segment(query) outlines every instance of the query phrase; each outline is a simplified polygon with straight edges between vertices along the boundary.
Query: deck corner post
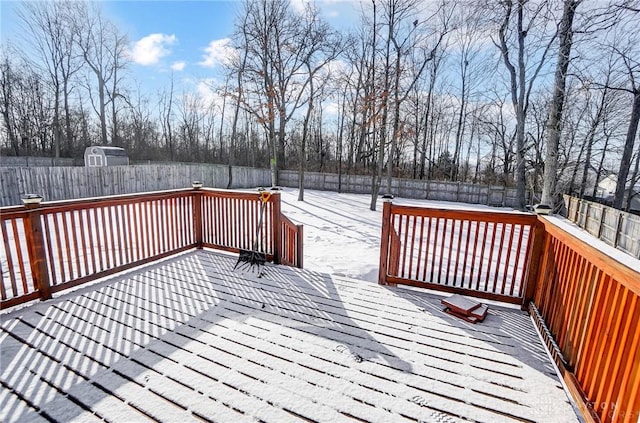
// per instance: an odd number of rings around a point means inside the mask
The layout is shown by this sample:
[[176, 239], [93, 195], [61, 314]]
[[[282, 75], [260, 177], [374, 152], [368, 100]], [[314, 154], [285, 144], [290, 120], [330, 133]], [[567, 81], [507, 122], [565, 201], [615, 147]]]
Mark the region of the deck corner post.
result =
[[202, 197], [203, 191], [200, 189], [202, 185], [199, 181], [194, 181], [192, 185], [193, 187], [193, 221], [196, 249], [203, 249], [203, 236], [202, 213]]
[[40, 299], [44, 301], [52, 298], [46, 259], [46, 252], [43, 231], [41, 222], [42, 212], [40, 201], [34, 202], [25, 201], [23, 197], [24, 206], [28, 211], [28, 218], [24, 221], [28, 253], [31, 271], [34, 284], [34, 288], [38, 291]]
[[272, 207], [272, 227], [273, 255], [275, 264], [280, 264], [282, 260], [282, 231], [281, 208], [281, 195], [277, 192], [273, 192], [271, 197]]
[[378, 280], [379, 285], [386, 285], [386, 281], [388, 264], [389, 247], [392, 201], [384, 201], [383, 205], [382, 222], [382, 228], [380, 248], [380, 258]]
[[527, 266], [528, 270], [526, 276], [524, 292], [521, 307], [522, 310], [527, 310], [530, 302], [534, 300], [535, 294], [539, 280], [539, 276], [541, 273], [541, 265], [543, 260], [544, 250], [544, 246], [546, 235], [544, 224], [541, 220], [541, 217], [538, 216], [534, 225], [534, 237], [531, 249], [530, 261]]

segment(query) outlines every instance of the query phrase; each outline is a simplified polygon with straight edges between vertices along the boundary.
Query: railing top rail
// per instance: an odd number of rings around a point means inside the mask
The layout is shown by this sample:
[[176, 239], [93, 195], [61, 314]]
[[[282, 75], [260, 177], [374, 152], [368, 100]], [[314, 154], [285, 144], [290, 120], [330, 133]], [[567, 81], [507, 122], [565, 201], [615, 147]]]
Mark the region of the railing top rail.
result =
[[[591, 244], [585, 241], [554, 223], [551, 219], [544, 217], [539, 217], [539, 221], [543, 224], [546, 232], [550, 235], [558, 239], [576, 251], [586, 259], [590, 261], [605, 273], [615, 277], [616, 280], [639, 296], [640, 294], [640, 270], [635, 269], [620, 261]], [[630, 260], [638, 261], [630, 257]]]
[[435, 217], [464, 220], [470, 220], [503, 223], [530, 224], [535, 224], [536, 220], [536, 215], [526, 213], [511, 211], [491, 211], [450, 209], [392, 204], [391, 211], [392, 214], [398, 214], [429, 217]]
[[[185, 188], [183, 189], [171, 190], [108, 196], [46, 202], [42, 202], [39, 208], [42, 213], [46, 213], [65, 211], [80, 210], [96, 206], [124, 205], [137, 202], [143, 200], [156, 200], [180, 196], [188, 196], [198, 191], [191, 188]], [[213, 196], [225, 198], [235, 198], [253, 200], [260, 200], [260, 193], [253, 191], [240, 192], [236, 190], [228, 190], [203, 188], [199, 190], [206, 196]], [[0, 207], [0, 218], [4, 220], [23, 217], [27, 211], [24, 206]], [[273, 196], [281, 195], [276, 192], [272, 192]], [[275, 198], [268, 200], [272, 202]]]
[[94, 197], [89, 199], [67, 200], [51, 202], [42, 202], [40, 208], [42, 213], [46, 214], [58, 212], [87, 209], [96, 206], [109, 207], [107, 206], [124, 205], [134, 203], [141, 201], [149, 201], [169, 198], [190, 196], [195, 191], [192, 189], [183, 189], [179, 190], [165, 191], [134, 194], [123, 196], [115, 195], [117, 196]]
[[[89, 204], [97, 202], [122, 201], [136, 200], [141, 198], [154, 197], [159, 197], [173, 195], [183, 193], [189, 193], [195, 191], [191, 188], [186, 188], [182, 189], [146, 192], [121, 195], [121, 194], [108, 196], [92, 197], [65, 200], [47, 201], [43, 201], [40, 205], [41, 208], [52, 207], [64, 207], [70, 205], [76, 205]], [[25, 206], [9, 206], [7, 207], [0, 207], [0, 213], [9, 212], [15, 210], [23, 210]]]
[[24, 218], [28, 215], [29, 211], [22, 206], [16, 206], [18, 207], [13, 207], [9, 210], [6, 208], [0, 209], [0, 221], [4, 221], [19, 218]]
[[299, 226], [298, 225], [286, 216], [283, 214], [281, 217], [283, 224], [293, 227]]
[[[213, 196], [225, 198], [241, 198], [253, 200], [259, 200], [261, 193], [255, 190], [251, 191], [225, 190], [221, 189], [202, 188], [202, 192], [207, 196]], [[273, 201], [280, 193], [276, 191], [270, 191], [272, 198], [268, 201]]]

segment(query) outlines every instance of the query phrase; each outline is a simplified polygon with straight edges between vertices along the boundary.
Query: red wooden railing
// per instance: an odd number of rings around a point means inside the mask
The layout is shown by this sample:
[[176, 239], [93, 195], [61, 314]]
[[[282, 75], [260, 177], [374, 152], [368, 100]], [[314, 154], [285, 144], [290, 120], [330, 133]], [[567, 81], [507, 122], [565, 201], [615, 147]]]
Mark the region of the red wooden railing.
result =
[[289, 266], [303, 268], [303, 225], [296, 225], [289, 219], [286, 216], [282, 215], [281, 235], [281, 239], [283, 250], [285, 245], [289, 248], [282, 254], [281, 263]]
[[520, 303], [529, 309], [570, 390], [588, 421], [636, 423], [640, 414], [640, 270], [627, 267], [575, 236], [561, 229], [547, 218], [513, 213], [492, 213], [407, 207], [384, 203], [379, 282], [383, 284], [404, 284]]
[[[220, 191], [204, 190], [201, 199], [203, 238], [203, 246], [236, 252], [240, 249], [252, 249], [255, 238], [263, 204], [259, 196], [253, 193], [236, 193], [229, 191]], [[275, 205], [279, 202], [279, 197], [274, 195], [273, 200], [269, 199], [264, 205], [262, 228], [258, 241], [257, 248], [272, 259], [274, 255], [275, 248], [273, 227], [278, 224]]]
[[[193, 248], [209, 247], [233, 252], [253, 248], [263, 203], [259, 194], [202, 189], [194, 189], [94, 199], [58, 202], [26, 207], [3, 208], [0, 213], [0, 231], [2, 235], [0, 246], [0, 305], [3, 309], [38, 298], [46, 299], [56, 292]], [[293, 266], [302, 267], [302, 228], [292, 234], [288, 231], [295, 226], [280, 213], [280, 193], [273, 193], [264, 205], [264, 214], [257, 249], [266, 253], [268, 260]]]
[[545, 232], [534, 300], [530, 305], [531, 313], [536, 319], [574, 397], [578, 398], [584, 415], [591, 421], [614, 422], [637, 422], [640, 417], [640, 268], [632, 269], [606, 255], [586, 242], [561, 229], [545, 218], [539, 218]]
[[515, 303], [522, 302], [533, 237], [533, 227], [536, 221], [535, 216], [519, 213], [480, 212], [457, 210], [449, 210], [395, 205], [385, 201], [383, 211], [382, 248], [379, 282], [383, 284], [402, 284], [452, 292], [466, 293], [481, 297]]

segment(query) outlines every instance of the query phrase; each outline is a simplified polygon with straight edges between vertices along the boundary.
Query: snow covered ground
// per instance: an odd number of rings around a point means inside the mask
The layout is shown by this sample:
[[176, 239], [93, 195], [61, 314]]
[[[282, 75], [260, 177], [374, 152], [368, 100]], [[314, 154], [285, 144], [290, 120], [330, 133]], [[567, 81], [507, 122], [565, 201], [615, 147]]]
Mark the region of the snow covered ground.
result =
[[[370, 210], [370, 195], [336, 193], [327, 191], [305, 190], [304, 202], [298, 201], [298, 189], [282, 188], [282, 212], [297, 224], [304, 224], [304, 268], [311, 270], [369, 281], [377, 281], [382, 218], [382, 199], [378, 200], [375, 212]], [[425, 206], [461, 210], [496, 210], [496, 208], [480, 205], [397, 198], [392, 201], [396, 204]]]

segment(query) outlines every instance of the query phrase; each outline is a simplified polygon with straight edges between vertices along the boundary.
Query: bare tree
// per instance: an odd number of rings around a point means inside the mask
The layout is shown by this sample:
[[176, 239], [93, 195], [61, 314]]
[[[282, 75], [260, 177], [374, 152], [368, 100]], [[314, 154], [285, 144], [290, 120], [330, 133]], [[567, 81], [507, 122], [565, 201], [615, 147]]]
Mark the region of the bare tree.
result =
[[576, 10], [582, 0], [565, 0], [563, 14], [558, 31], [559, 43], [558, 58], [556, 66], [553, 96], [550, 107], [547, 131], [547, 143], [541, 204], [549, 206], [553, 209], [556, 192], [557, 166], [558, 162], [557, 156], [561, 132], [562, 117], [564, 106], [567, 71], [571, 57], [571, 51], [573, 35], [573, 22]]
[[[480, 34], [480, 23], [473, 8], [467, 8], [463, 6], [458, 9], [455, 24], [455, 41], [458, 52], [457, 56], [458, 62], [460, 79], [459, 96], [459, 106], [456, 127], [455, 145], [453, 154], [454, 170], [451, 179], [453, 181], [457, 179], [462, 151], [464, 134], [466, 126], [468, 102], [472, 91], [478, 84], [478, 77], [483, 69], [478, 65], [477, 60], [483, 47], [478, 41]], [[467, 152], [471, 147], [471, 143], [469, 143]]]
[[305, 13], [303, 22], [304, 28], [303, 34], [305, 46], [302, 61], [306, 70], [305, 80], [302, 89], [308, 90], [308, 95], [305, 101], [307, 105], [307, 111], [304, 118], [302, 136], [299, 153], [298, 201], [304, 201], [304, 180], [306, 147], [309, 131], [309, 121], [315, 107], [315, 99], [318, 93], [329, 82], [329, 75], [326, 71], [320, 83], [321, 88], [313, 83], [320, 71], [324, 69], [326, 65], [335, 59], [341, 51], [342, 43], [338, 33], [332, 30], [327, 23], [320, 18], [318, 9], [309, 5], [305, 9]]
[[[640, 73], [640, 62], [628, 52], [615, 48], [618, 53], [627, 73], [629, 86], [626, 88], [616, 87], [613, 89], [625, 91], [633, 95], [633, 99], [628, 128], [626, 136], [621, 160], [613, 202], [613, 207], [621, 209], [623, 202], [628, 179], [636, 136], [640, 119], [640, 82], [636, 81]], [[629, 190], [634, 189], [631, 185]]]
[[303, 59], [306, 46], [299, 19], [291, 9], [287, 0], [246, 0], [243, 12], [247, 16], [242, 23], [243, 29], [238, 33], [249, 41], [241, 43], [247, 47], [247, 59], [243, 75], [246, 80], [245, 87], [245, 106], [256, 118], [263, 127], [268, 138], [271, 154], [270, 162], [273, 186], [278, 185], [278, 173], [279, 165], [283, 164], [285, 155], [286, 127], [292, 116], [301, 106], [301, 98], [304, 90], [300, 89], [299, 74], [304, 66]]
[[[77, 41], [83, 60], [90, 70], [94, 79], [93, 83], [87, 77], [87, 87], [93, 108], [98, 116], [100, 126], [101, 144], [108, 144], [109, 140], [107, 128], [107, 108], [120, 94], [118, 72], [127, 64], [124, 57], [126, 42], [126, 37], [120, 34], [118, 28], [103, 15], [102, 11], [93, 4], [77, 3], [77, 9], [75, 13], [75, 27]], [[112, 116], [117, 125], [117, 113], [114, 105], [112, 103]], [[95, 82], [97, 94], [92, 91]], [[113, 126], [115, 130], [117, 136], [117, 126]], [[118, 141], [111, 138], [112, 143]]]
[[3, 51], [0, 67], [0, 93], [1, 97], [0, 106], [0, 114], [2, 114], [3, 122], [7, 132], [9, 144], [12, 150], [17, 154], [19, 153], [19, 143], [15, 126], [14, 105], [17, 100], [16, 96], [15, 89], [18, 84], [18, 77], [14, 69], [14, 65], [7, 54]]
[[[526, 0], [506, 0], [498, 4], [498, 10], [492, 8], [490, 4], [482, 3], [488, 12], [493, 10], [500, 18], [496, 44], [500, 51], [503, 62], [509, 74], [511, 99], [516, 119], [516, 158], [515, 174], [516, 178], [516, 201], [519, 208], [524, 208], [526, 183], [525, 178], [525, 142], [526, 138], [525, 123], [530, 94], [534, 83], [547, 59], [548, 52], [556, 36], [546, 37], [546, 24], [550, 18], [544, 14], [548, 5], [546, 1], [531, 3]], [[532, 67], [527, 63], [527, 54], [532, 61], [537, 62], [529, 76], [526, 75]], [[511, 55], [515, 51], [518, 60], [514, 62]], [[536, 33], [540, 36], [527, 43]]]
[[69, 82], [79, 68], [74, 49], [76, 38], [72, 16], [73, 10], [73, 4], [67, 0], [57, 2], [26, 2], [21, 4], [17, 14], [25, 28], [28, 35], [27, 39], [37, 52], [36, 63], [46, 72], [54, 94], [54, 106], [53, 123], [55, 156], [60, 157], [63, 128], [62, 110], [64, 112], [64, 132], [67, 150], [70, 150], [73, 136], [71, 132], [71, 120], [69, 103], [72, 87]]
[[228, 172], [228, 180], [227, 189], [231, 188], [233, 184], [233, 175], [232, 168], [235, 163], [235, 158], [238, 133], [238, 123], [241, 107], [244, 101], [243, 84], [243, 79], [248, 57], [250, 39], [248, 38], [246, 22], [248, 15], [245, 15], [242, 22], [237, 25], [236, 31], [239, 31], [241, 34], [240, 38], [243, 44], [236, 47], [236, 51], [241, 50], [242, 60], [238, 60], [237, 56], [233, 58], [229, 71], [236, 74], [236, 92], [234, 96], [235, 104], [231, 131], [231, 135], [229, 149]]
[[166, 90], [160, 93], [159, 94], [159, 103], [160, 121], [162, 129], [162, 133], [165, 143], [165, 148], [167, 151], [169, 160], [174, 160], [175, 154], [175, 146], [172, 122], [174, 117], [173, 113], [174, 91], [174, 75], [172, 71], [168, 93]]
[[[412, 91], [413, 87], [421, 77], [429, 62], [433, 61], [445, 38], [449, 31], [449, 24], [454, 9], [442, 2], [431, 16], [427, 17], [422, 23], [429, 22], [432, 29], [428, 32], [422, 28], [420, 20], [416, 19], [411, 23], [412, 27], [404, 36], [399, 33], [390, 34], [394, 49], [395, 57], [393, 91], [393, 106], [394, 114], [393, 118], [389, 161], [387, 171], [387, 191], [391, 191], [392, 174], [394, 163], [393, 157], [399, 157], [398, 141], [400, 137], [401, 113], [402, 106]], [[418, 46], [422, 46], [421, 57], [416, 67], [407, 80], [405, 87], [401, 84], [404, 74], [403, 69], [408, 66], [403, 61], [403, 56], [408, 56], [409, 51], [413, 50]]]

